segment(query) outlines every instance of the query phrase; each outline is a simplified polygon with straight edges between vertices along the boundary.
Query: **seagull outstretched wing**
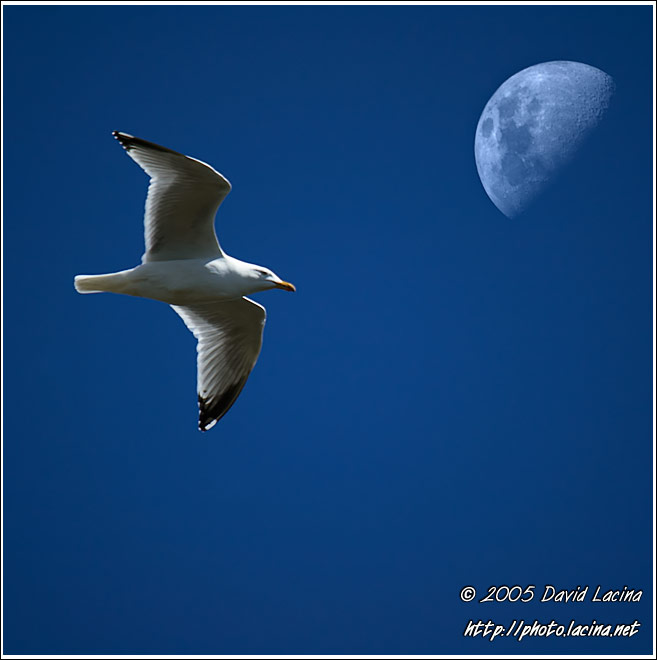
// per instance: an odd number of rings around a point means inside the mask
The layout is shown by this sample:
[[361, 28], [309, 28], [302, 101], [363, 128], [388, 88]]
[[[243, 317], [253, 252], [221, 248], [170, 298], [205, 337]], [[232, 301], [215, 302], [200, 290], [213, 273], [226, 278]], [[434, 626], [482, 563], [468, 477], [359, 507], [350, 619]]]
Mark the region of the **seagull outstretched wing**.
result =
[[231, 301], [189, 306], [172, 306], [198, 341], [197, 375], [199, 410], [199, 427], [201, 431], [209, 430], [231, 407], [241, 392], [255, 364], [261, 349], [266, 313], [265, 308], [246, 297]]
[[144, 223], [146, 251], [141, 262], [219, 257], [223, 255], [215, 233], [214, 220], [219, 206], [231, 189], [230, 183], [219, 173], [207, 164], [156, 144], [115, 130], [113, 134], [130, 156], [151, 178], [146, 203]]

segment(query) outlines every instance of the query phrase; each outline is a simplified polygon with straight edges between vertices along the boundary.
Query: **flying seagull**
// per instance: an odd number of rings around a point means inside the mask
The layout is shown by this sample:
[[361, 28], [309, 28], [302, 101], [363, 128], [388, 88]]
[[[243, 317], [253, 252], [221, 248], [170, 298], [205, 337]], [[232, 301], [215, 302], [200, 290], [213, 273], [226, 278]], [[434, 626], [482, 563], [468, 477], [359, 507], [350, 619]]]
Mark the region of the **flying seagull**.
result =
[[131, 158], [151, 177], [145, 208], [145, 251], [141, 264], [131, 269], [109, 274], [75, 276], [74, 285], [79, 293], [113, 292], [158, 300], [169, 304], [179, 315], [197, 340], [197, 376], [200, 431], [207, 431], [229, 410], [241, 392], [260, 354], [266, 309], [244, 295], [275, 288], [293, 292], [296, 288], [266, 268], [235, 259], [222, 251], [214, 231], [214, 218], [219, 206], [231, 189], [229, 181], [207, 164], [169, 149], [116, 130], [113, 134]]

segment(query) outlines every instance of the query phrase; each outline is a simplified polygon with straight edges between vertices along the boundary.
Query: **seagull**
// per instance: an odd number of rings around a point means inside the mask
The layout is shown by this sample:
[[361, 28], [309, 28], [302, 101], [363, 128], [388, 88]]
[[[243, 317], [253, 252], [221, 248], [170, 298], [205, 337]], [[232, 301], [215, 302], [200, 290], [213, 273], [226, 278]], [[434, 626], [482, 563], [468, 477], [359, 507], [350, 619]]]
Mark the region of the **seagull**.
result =
[[295, 286], [281, 279], [270, 269], [233, 258], [221, 249], [214, 228], [215, 213], [231, 189], [229, 181], [206, 163], [153, 143], [115, 130], [113, 135], [129, 155], [150, 177], [145, 209], [145, 250], [141, 264], [131, 269], [108, 274], [75, 276], [74, 285], [79, 294], [110, 292], [152, 299], [168, 303], [197, 339], [197, 382], [200, 431], [209, 430], [227, 413], [241, 392], [259, 356], [266, 315], [266, 308], [244, 296], [257, 292], [275, 288], [295, 292]]

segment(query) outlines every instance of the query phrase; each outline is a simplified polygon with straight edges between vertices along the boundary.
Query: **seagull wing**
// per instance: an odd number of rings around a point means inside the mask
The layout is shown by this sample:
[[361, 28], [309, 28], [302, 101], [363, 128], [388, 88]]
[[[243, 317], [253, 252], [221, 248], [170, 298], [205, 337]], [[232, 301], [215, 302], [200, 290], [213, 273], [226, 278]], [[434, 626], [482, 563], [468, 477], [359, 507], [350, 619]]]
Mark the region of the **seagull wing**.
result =
[[247, 298], [230, 301], [186, 306], [172, 306], [198, 341], [197, 348], [198, 355], [197, 364], [198, 399], [200, 411], [199, 430], [204, 431], [210, 429], [231, 407], [241, 392], [255, 364], [261, 349], [266, 312], [264, 307]]
[[145, 209], [145, 237], [146, 251], [142, 258], [142, 262], [218, 257], [223, 255], [214, 230], [214, 218], [220, 204], [231, 189], [230, 183], [209, 165], [158, 145], [114, 130], [113, 134], [130, 156], [151, 177]]

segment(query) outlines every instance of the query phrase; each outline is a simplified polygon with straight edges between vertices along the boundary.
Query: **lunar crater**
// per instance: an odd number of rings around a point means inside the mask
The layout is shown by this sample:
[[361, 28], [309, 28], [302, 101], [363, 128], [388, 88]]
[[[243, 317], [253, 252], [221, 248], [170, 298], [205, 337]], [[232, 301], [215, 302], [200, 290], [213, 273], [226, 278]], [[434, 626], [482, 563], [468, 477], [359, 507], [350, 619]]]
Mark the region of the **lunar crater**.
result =
[[582, 63], [561, 61], [544, 63], [527, 68], [508, 79], [493, 95], [486, 105], [479, 120], [475, 137], [475, 156], [478, 173], [486, 192], [498, 208], [507, 216], [514, 217], [526, 209], [577, 151], [586, 137], [604, 117], [614, 90], [613, 80], [603, 71]]

